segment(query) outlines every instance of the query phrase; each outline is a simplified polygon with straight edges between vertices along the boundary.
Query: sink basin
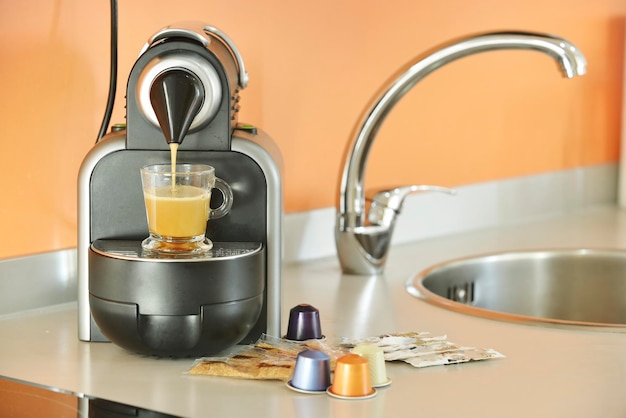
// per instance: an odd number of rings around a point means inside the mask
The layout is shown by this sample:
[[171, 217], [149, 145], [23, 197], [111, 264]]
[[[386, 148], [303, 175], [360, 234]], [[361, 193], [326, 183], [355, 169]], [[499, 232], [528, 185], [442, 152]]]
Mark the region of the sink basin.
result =
[[463, 313], [492, 319], [536, 325], [582, 329], [594, 331], [626, 332], [626, 251], [581, 249], [571, 250], [545, 250], [498, 253], [457, 259], [435, 265], [421, 272], [408, 280], [406, 288], [409, 293], [437, 306]]

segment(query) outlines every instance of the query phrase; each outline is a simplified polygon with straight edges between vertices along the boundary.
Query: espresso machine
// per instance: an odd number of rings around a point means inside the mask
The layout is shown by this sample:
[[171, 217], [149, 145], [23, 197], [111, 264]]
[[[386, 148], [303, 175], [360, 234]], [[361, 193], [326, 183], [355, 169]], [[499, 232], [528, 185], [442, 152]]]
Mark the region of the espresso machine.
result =
[[[280, 337], [281, 260], [283, 212], [280, 153], [270, 137], [259, 128], [238, 123], [240, 91], [246, 87], [248, 78], [241, 55], [231, 40], [217, 28], [193, 22], [168, 26], [152, 36], [142, 50], [130, 73], [126, 94], [126, 126], [109, 133], [91, 149], [82, 163], [78, 181], [78, 332], [80, 340], [91, 342], [110, 341], [130, 351], [148, 355], [179, 357], [210, 355], [238, 344], [253, 343], [263, 334]], [[170, 162], [170, 142], [178, 142], [178, 162], [212, 165], [218, 176], [230, 185], [233, 197], [231, 210], [225, 217], [208, 221], [206, 234], [213, 242], [213, 248], [206, 254], [190, 256], [149, 254], [142, 249], [141, 242], [149, 235], [139, 170], [145, 165]], [[213, 193], [211, 206], [219, 205], [220, 193]]]

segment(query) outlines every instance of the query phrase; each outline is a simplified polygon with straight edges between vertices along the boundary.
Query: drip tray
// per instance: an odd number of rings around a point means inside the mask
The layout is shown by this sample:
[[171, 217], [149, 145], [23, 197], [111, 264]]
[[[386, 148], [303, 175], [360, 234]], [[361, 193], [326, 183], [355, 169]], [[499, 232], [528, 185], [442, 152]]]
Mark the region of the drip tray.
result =
[[163, 253], [147, 252], [142, 248], [140, 240], [96, 240], [91, 247], [94, 252], [100, 255], [129, 260], [160, 261], [166, 262], [171, 261], [175, 261], [179, 262], [184, 261], [198, 261], [205, 262], [214, 259], [224, 260], [224, 259], [241, 257], [250, 255], [261, 251], [263, 246], [261, 242], [214, 242], [211, 250], [206, 253], [202, 254]]

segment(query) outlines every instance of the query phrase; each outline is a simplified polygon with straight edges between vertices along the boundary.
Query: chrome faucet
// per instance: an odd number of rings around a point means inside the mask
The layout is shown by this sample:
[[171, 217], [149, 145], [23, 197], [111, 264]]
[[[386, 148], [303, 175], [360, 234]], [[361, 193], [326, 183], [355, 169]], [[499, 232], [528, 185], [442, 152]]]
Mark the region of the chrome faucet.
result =
[[586, 58], [571, 42], [561, 38], [543, 34], [524, 32], [493, 32], [470, 37], [448, 43], [410, 63], [383, 89], [384, 93], [375, 99], [368, 107], [356, 126], [345, 160], [341, 178], [335, 236], [338, 255], [343, 271], [350, 274], [373, 275], [382, 273], [397, 216], [407, 195], [418, 191], [442, 191], [452, 193], [450, 189], [434, 186], [408, 186], [379, 191], [373, 194], [367, 219], [364, 186], [365, 169], [370, 149], [383, 122], [396, 103], [417, 83], [436, 69], [459, 58], [484, 51], [507, 49], [537, 50], [555, 58], [567, 78], [585, 74]]

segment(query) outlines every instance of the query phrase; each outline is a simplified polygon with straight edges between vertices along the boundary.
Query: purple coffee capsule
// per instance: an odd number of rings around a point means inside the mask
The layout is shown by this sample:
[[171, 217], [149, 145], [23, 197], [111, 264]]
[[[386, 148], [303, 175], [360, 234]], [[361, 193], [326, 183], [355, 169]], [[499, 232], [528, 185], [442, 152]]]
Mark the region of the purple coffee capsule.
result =
[[318, 309], [308, 304], [301, 304], [292, 308], [290, 311], [287, 334], [286, 334], [285, 338], [290, 340], [299, 341], [324, 338], [322, 334]]

